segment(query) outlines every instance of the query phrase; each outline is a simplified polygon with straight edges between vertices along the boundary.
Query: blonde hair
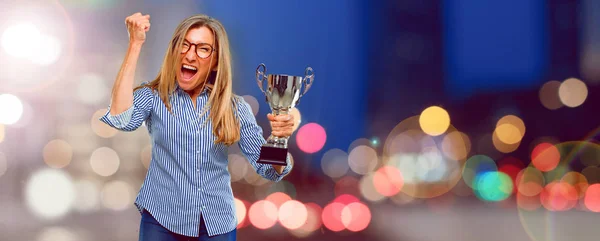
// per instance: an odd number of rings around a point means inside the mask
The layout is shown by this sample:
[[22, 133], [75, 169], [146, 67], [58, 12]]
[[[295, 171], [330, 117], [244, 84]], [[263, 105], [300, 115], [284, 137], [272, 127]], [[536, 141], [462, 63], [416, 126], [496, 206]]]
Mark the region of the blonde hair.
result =
[[[174, 33], [167, 49], [160, 71], [155, 79], [147, 84], [136, 87], [134, 91], [140, 88], [147, 87], [158, 91], [160, 97], [168, 110], [172, 113], [169, 97], [174, 91], [176, 87], [176, 73], [181, 64], [180, 53], [180, 49], [183, 43], [185, 37], [189, 30], [205, 26], [211, 29], [216, 39], [215, 44], [216, 51], [211, 58], [211, 67], [213, 57], [217, 58], [217, 68], [215, 81], [210, 93], [208, 102], [201, 115], [203, 115], [211, 108], [209, 116], [212, 123], [212, 129], [213, 133], [216, 137], [215, 143], [221, 143], [229, 146], [239, 140], [240, 136], [240, 126], [239, 122], [235, 117], [236, 104], [233, 100], [234, 97], [232, 89], [232, 77], [231, 56], [229, 43], [226, 31], [222, 24], [217, 20], [205, 15], [199, 14], [186, 18], [179, 24]], [[207, 88], [206, 83], [211, 70], [210, 68], [207, 76], [202, 84], [203, 88]], [[217, 56], [213, 56], [216, 52]]]

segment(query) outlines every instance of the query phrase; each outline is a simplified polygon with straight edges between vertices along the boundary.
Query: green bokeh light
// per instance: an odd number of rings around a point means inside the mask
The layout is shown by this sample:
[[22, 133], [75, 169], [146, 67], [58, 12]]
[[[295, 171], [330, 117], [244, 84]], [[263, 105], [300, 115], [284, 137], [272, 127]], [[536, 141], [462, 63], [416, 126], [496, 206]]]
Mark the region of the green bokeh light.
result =
[[486, 172], [480, 173], [476, 176], [473, 183], [474, 191], [477, 197], [485, 201], [496, 202], [504, 200], [508, 198], [512, 194], [513, 190], [513, 183], [510, 177], [506, 174], [502, 172], [496, 171]]

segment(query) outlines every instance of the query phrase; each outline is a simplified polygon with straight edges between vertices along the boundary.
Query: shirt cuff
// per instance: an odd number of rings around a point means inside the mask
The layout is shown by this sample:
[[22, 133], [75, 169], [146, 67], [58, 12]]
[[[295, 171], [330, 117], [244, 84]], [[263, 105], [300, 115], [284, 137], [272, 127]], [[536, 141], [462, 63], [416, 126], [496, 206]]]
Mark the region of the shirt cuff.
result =
[[119, 114], [115, 115], [111, 115], [110, 112], [110, 105], [104, 116], [101, 117], [100, 120], [105, 123], [109, 125], [119, 129], [124, 128], [128, 125], [132, 118], [133, 111], [134, 109], [134, 105], [133, 105], [125, 111]]

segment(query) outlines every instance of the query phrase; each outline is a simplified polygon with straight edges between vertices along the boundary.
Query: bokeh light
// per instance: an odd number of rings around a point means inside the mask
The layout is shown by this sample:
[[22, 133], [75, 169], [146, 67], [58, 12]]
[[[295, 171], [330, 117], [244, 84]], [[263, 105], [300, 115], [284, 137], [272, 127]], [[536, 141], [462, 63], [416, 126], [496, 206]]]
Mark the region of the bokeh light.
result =
[[378, 193], [384, 196], [389, 197], [393, 196], [400, 192], [404, 184], [404, 179], [403, 181], [402, 173], [396, 167], [390, 166], [383, 166], [374, 173], [373, 178], [373, 184]]
[[560, 179], [560, 182], [563, 182], [571, 186], [575, 189], [575, 191], [577, 194], [577, 198], [582, 198], [584, 197], [586, 192], [589, 185], [589, 184], [586, 177], [582, 174], [577, 172], [572, 171], [567, 173]]
[[54, 227], [49, 227], [42, 230], [37, 236], [37, 237], [36, 241], [77, 241], [82, 239], [78, 236], [77, 233], [70, 230], [66, 228], [52, 226]]
[[101, 202], [103, 206], [110, 210], [119, 211], [123, 211], [132, 206], [132, 197], [134, 196], [132, 188], [130, 184], [124, 181], [118, 180], [114, 180], [105, 184], [102, 189], [100, 194]]
[[518, 191], [519, 193], [525, 196], [531, 197], [540, 194], [542, 190], [545, 185], [545, 178], [540, 170], [532, 167], [528, 167], [518, 172], [516, 180]]
[[298, 201], [294, 200], [288, 200], [280, 206], [279, 210], [278, 219], [282, 226], [288, 229], [297, 229], [301, 227], [307, 220], [308, 212], [304, 204]]
[[559, 90], [559, 96], [561, 101], [565, 106], [572, 107], [578, 107], [584, 103], [588, 95], [588, 90], [586, 84], [582, 81], [578, 79], [574, 78], [569, 78], [561, 83]]
[[25, 200], [28, 207], [34, 214], [43, 219], [57, 219], [67, 214], [73, 206], [75, 199], [75, 189], [71, 177], [61, 169], [43, 169], [35, 172], [28, 178], [25, 188]]
[[511, 153], [518, 149], [519, 145], [520, 145], [520, 141], [516, 143], [512, 144], [509, 144], [504, 142], [499, 139], [497, 130], [496, 132], [495, 130], [492, 135], [492, 143], [495, 149], [500, 152], [503, 153], [508, 154], [506, 153]]
[[99, 208], [100, 204], [100, 192], [101, 184], [98, 182], [90, 180], [79, 180], [74, 183], [76, 194], [74, 206], [75, 210], [76, 210], [82, 213], [87, 213], [95, 211]]
[[253, 167], [249, 166], [248, 162], [245, 157], [239, 154], [229, 154], [229, 162], [228, 164], [231, 177], [231, 181], [234, 182], [241, 181], [239, 180], [243, 179], [245, 175], [246, 177], [247, 171]]
[[571, 209], [577, 204], [578, 196], [575, 189], [572, 186], [565, 182], [553, 181], [547, 185], [542, 191], [540, 195], [540, 200], [542, 204], [547, 210], [552, 211], [566, 211]]
[[91, 122], [91, 128], [95, 134], [103, 138], [110, 138], [118, 134], [118, 130], [100, 121], [100, 119], [103, 115], [107, 113], [108, 110], [105, 108], [97, 111], [92, 115]]
[[300, 127], [296, 136], [296, 141], [299, 149], [306, 153], [313, 153], [317, 152], [321, 150], [325, 144], [327, 137], [325, 130], [323, 127], [316, 123], [308, 123]]
[[593, 212], [600, 212], [600, 183], [596, 183], [589, 186], [585, 194], [584, 201], [586, 208]]
[[385, 199], [385, 196], [378, 192], [376, 188], [375, 189], [374, 177], [374, 173], [370, 173], [362, 177], [359, 183], [359, 189], [362, 196], [366, 199], [372, 202], [377, 202], [381, 201]]
[[332, 202], [335, 202], [340, 203], [346, 205], [356, 202], [360, 202], [360, 200], [356, 197], [352, 195], [348, 194], [343, 194], [341, 195], [336, 197]]
[[270, 228], [275, 225], [278, 219], [278, 209], [276, 205], [271, 202], [267, 200], [260, 200], [251, 205], [248, 214], [249, 219], [253, 226], [259, 229], [266, 229]]
[[338, 202], [331, 202], [324, 207], [322, 213], [322, 217], [323, 225], [328, 229], [334, 232], [339, 232], [344, 230], [345, 226], [342, 220], [342, 213], [346, 205]]
[[236, 213], [236, 217], [238, 226], [241, 225], [245, 221], [247, 213], [247, 208], [244, 202], [241, 200], [237, 198], [235, 198], [234, 201]]
[[370, 172], [374, 171], [378, 164], [379, 160], [376, 150], [369, 146], [364, 145], [360, 145], [352, 149], [348, 157], [348, 164], [353, 171], [358, 174], [364, 175]]
[[50, 65], [56, 62], [59, 58], [61, 54], [62, 50], [61, 43], [59, 39], [53, 36], [47, 35], [41, 35], [36, 47], [34, 48], [36, 51], [35, 56], [30, 59], [32, 63], [40, 65]]
[[437, 136], [443, 134], [448, 128], [450, 124], [450, 118], [448, 112], [442, 108], [437, 106], [431, 106], [422, 111], [419, 119], [419, 123], [422, 130], [429, 135], [433, 136]]
[[532, 165], [538, 169], [545, 172], [551, 171], [557, 167], [560, 161], [561, 156], [559, 151], [556, 146], [548, 143], [540, 143], [533, 149], [531, 155]]
[[483, 200], [487, 201], [496, 202], [502, 201], [506, 199], [513, 193], [513, 189], [514, 185], [510, 177], [506, 174], [502, 172], [494, 171], [489, 171], [487, 172], [478, 173], [474, 181], [474, 188], [476, 196]]
[[49, 142], [44, 146], [43, 151], [43, 157], [44, 161], [49, 167], [56, 168], [62, 168], [67, 166], [71, 161], [73, 154], [73, 150], [70, 144], [63, 140], [59, 139], [56, 139]]
[[471, 142], [469, 138], [466, 134], [459, 131], [453, 131], [444, 136], [441, 147], [444, 155], [452, 160], [457, 160], [455, 161], [466, 159], [471, 150]]
[[0, 94], [0, 124], [9, 125], [15, 124], [20, 119], [23, 114], [23, 104], [20, 99], [16, 96], [11, 94]]
[[[388, 165], [397, 168], [402, 174], [404, 184], [401, 191], [409, 196], [417, 198], [429, 198], [436, 197], [448, 192], [458, 183], [461, 178], [462, 169], [466, 160], [464, 159], [455, 160], [454, 158], [461, 155], [460, 151], [455, 153], [451, 153], [455, 147], [468, 146], [465, 142], [444, 145], [444, 137], [440, 136], [431, 137], [421, 129], [419, 120], [420, 116], [413, 116], [403, 120], [395, 126], [388, 136], [383, 146], [382, 165]], [[449, 125], [446, 133], [452, 133], [458, 131], [454, 126]], [[363, 182], [360, 187], [367, 187], [367, 182]], [[444, 147], [447, 153], [444, 155]]]
[[41, 35], [39, 30], [34, 24], [30, 23], [20, 23], [9, 27], [5, 29], [1, 37], [1, 44], [4, 49], [8, 54], [18, 58], [26, 58], [30, 57], [37, 52], [37, 47], [40, 40]]
[[106, 85], [107, 81], [102, 77], [98, 74], [94, 73], [86, 73], [79, 77], [76, 94], [79, 100], [86, 104], [92, 105], [96, 105], [104, 102], [109, 98], [110, 92], [110, 88]]
[[498, 120], [496, 126], [495, 133], [501, 142], [508, 144], [514, 144], [519, 143], [522, 139], [526, 132], [525, 125], [521, 118], [514, 115], [506, 115]]
[[539, 97], [542, 105], [546, 108], [551, 110], [555, 110], [561, 108], [563, 105], [559, 96], [559, 87], [561, 86], [561, 82], [560, 81], [552, 80], [554, 81], [549, 81], [544, 84], [540, 89], [539, 93]]
[[513, 192], [517, 192], [518, 188], [517, 177], [520, 171], [524, 169], [525, 168], [525, 164], [520, 160], [516, 158], [511, 156], [507, 156], [499, 161], [498, 164], [498, 170], [506, 174], [510, 177], [513, 184]]
[[100, 147], [94, 151], [91, 155], [90, 160], [90, 164], [93, 171], [97, 174], [105, 177], [110, 176], [117, 172], [120, 164], [120, 160], [118, 155], [113, 149], [106, 147]]
[[349, 145], [349, 146], [347, 150], [348, 153], [351, 153], [353, 149], [357, 148], [356, 147], [364, 145], [365, 146], [371, 146], [373, 145], [372, 141], [366, 138], [360, 138], [355, 140]]
[[277, 209], [286, 202], [292, 200], [292, 199], [288, 194], [281, 192], [276, 192], [269, 195], [264, 199], [267, 201], [268, 201], [274, 205]]
[[354, 202], [345, 206], [342, 211], [341, 215], [341, 219], [344, 227], [350, 231], [355, 232], [359, 232], [367, 228], [371, 220], [371, 213], [369, 208], [365, 204], [358, 202]]
[[462, 176], [464, 181], [467, 185], [475, 190], [477, 189], [478, 185], [476, 185], [477, 177], [487, 172], [494, 172], [498, 171], [497, 165], [491, 158], [485, 155], [474, 155], [467, 160], [465, 164], [462, 172]]
[[349, 168], [349, 158], [348, 154], [341, 150], [336, 148], [331, 149], [324, 153], [321, 159], [321, 167], [324, 173], [328, 176], [334, 178], [338, 178], [344, 176], [348, 172]]
[[315, 231], [320, 229], [322, 225], [322, 208], [318, 204], [314, 203], [306, 203], [305, 205], [307, 212], [307, 217], [306, 221], [300, 228], [296, 229], [290, 230], [293, 235], [297, 237], [303, 238], [307, 237]]

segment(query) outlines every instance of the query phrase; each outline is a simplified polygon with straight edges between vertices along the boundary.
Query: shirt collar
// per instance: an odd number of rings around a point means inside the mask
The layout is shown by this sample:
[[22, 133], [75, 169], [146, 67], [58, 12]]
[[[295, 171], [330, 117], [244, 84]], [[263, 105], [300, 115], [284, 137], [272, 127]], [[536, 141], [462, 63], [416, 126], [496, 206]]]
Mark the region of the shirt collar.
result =
[[[179, 94], [187, 94], [179, 85], [177, 81], [175, 81], [175, 92]], [[211, 90], [211, 88], [206, 87], [200, 92], [199, 96], [202, 96], [209, 93]]]

